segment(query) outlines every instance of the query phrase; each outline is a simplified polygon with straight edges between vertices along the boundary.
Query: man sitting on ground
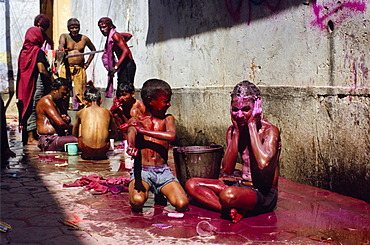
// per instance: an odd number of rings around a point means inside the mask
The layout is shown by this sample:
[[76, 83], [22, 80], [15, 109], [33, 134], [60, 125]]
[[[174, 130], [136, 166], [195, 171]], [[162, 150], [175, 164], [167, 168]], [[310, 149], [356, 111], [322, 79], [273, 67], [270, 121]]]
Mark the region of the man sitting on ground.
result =
[[62, 78], [58, 78], [53, 83], [51, 92], [40, 99], [36, 107], [36, 119], [37, 129], [39, 136], [39, 148], [44, 151], [64, 151], [64, 144], [69, 143], [77, 143], [77, 138], [71, 135], [72, 126], [70, 123], [70, 117], [66, 114], [62, 114], [63, 108], [59, 108], [63, 103], [61, 102], [68, 99], [71, 83], [69, 80]]
[[93, 87], [88, 87], [84, 94], [84, 98], [87, 103], [87, 107], [79, 111], [76, 116], [76, 121], [73, 128], [73, 135], [78, 137], [78, 147], [82, 153], [81, 156], [83, 159], [96, 160], [107, 159], [106, 153], [108, 152], [110, 145], [109, 139], [114, 138], [117, 132], [113, 117], [109, 110], [100, 107], [101, 102], [101, 96], [99, 90]]

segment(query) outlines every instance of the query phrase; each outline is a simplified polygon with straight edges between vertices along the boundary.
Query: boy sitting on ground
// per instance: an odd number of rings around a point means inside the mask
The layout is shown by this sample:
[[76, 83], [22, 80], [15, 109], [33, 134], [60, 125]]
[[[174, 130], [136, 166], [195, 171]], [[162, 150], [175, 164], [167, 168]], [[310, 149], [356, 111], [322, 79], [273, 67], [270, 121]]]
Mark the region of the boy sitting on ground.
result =
[[144, 204], [148, 198], [148, 194], [149, 190], [156, 194], [162, 193], [177, 210], [181, 212], [186, 211], [188, 206], [188, 200], [185, 192], [175, 176], [172, 173], [170, 168], [167, 164], [168, 156], [169, 142], [175, 140], [176, 132], [173, 116], [166, 113], [171, 104], [170, 103], [172, 91], [169, 85], [164, 81], [157, 79], [150, 79], [143, 84], [141, 96], [145, 105], [145, 112], [139, 116], [130, 118], [127, 138], [128, 144], [127, 153], [135, 158], [134, 164], [134, 168], [131, 172], [131, 181], [129, 185], [129, 200], [134, 212], [141, 212]]
[[126, 84], [122, 83], [118, 85], [116, 97], [110, 110], [113, 115], [116, 125], [121, 129], [125, 139], [126, 139], [127, 135], [128, 121], [131, 117], [136, 117], [140, 115], [145, 112], [145, 107], [142, 101], [135, 99], [135, 89], [133, 84], [130, 83]]
[[100, 107], [101, 101], [102, 103], [100, 92], [95, 87], [88, 87], [84, 94], [84, 98], [87, 103], [87, 106], [78, 112], [76, 116], [76, 121], [73, 127], [73, 133], [78, 139], [78, 147], [82, 153], [81, 156], [83, 159], [96, 160], [107, 159], [106, 153], [108, 152], [110, 145], [110, 138], [114, 138], [117, 132], [113, 117], [109, 110]]
[[242, 180], [228, 185], [220, 179], [192, 178], [186, 182], [186, 189], [190, 195], [194, 197], [197, 202], [203, 206], [220, 212], [225, 211], [227, 215], [233, 223], [237, 223], [247, 214], [255, 215], [263, 213], [272, 212], [276, 207], [278, 195], [278, 176], [279, 168], [278, 164], [281, 147], [280, 133], [278, 128], [263, 118], [261, 105], [262, 101], [260, 91], [254, 84], [247, 81], [242, 81], [236, 85], [231, 95], [231, 102], [230, 111], [232, 124], [227, 131], [226, 135], [227, 139], [227, 148], [222, 163], [222, 172], [228, 175], [232, 174], [235, 169], [238, 153], [240, 153], [243, 164], [242, 172], [243, 170]]

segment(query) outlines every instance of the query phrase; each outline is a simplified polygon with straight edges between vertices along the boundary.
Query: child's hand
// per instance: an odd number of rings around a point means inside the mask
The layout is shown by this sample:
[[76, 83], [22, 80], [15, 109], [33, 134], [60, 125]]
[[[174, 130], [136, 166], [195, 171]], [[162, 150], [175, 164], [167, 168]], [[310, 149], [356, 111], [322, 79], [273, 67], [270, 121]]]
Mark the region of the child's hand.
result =
[[123, 133], [127, 132], [129, 125], [128, 123], [123, 123], [125, 124], [121, 124], [119, 127], [119, 128]]
[[111, 111], [113, 111], [117, 109], [120, 109], [120, 107], [122, 103], [122, 102], [119, 98], [115, 97], [114, 96], [113, 104], [111, 108]]
[[137, 120], [133, 120], [129, 122], [129, 126], [134, 126], [137, 130], [139, 133], [143, 133], [142, 132], [144, 129], [143, 125]]
[[147, 191], [143, 185], [141, 180], [137, 181], [138, 180], [135, 180], [134, 189], [135, 189], [139, 192], [142, 191], [140, 192], [145, 192]]
[[261, 107], [262, 103], [262, 99], [261, 98], [257, 98], [254, 104], [254, 108], [251, 116], [248, 121], [248, 123], [252, 123], [253, 122], [255, 123], [261, 120], [262, 106]]
[[66, 114], [62, 114], [61, 117], [63, 121], [67, 124], [69, 124], [71, 122], [71, 118], [67, 115]]

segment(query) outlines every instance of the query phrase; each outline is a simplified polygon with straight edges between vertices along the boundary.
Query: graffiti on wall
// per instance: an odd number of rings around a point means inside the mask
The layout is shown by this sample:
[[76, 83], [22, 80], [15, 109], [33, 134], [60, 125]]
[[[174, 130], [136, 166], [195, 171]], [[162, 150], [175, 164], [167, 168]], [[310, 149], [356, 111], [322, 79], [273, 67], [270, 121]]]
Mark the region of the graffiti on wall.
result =
[[350, 1], [346, 2], [342, 1], [337, 1], [329, 2], [319, 6], [315, 0], [312, 4], [313, 11], [315, 19], [311, 23], [312, 25], [317, 26], [324, 31], [326, 29], [329, 22], [337, 26], [344, 22], [346, 19], [350, 18], [359, 13], [363, 13], [366, 9], [366, 5], [364, 0], [360, 0], [358, 1]]
[[[281, 1], [282, 0], [248, 0], [248, 7], [249, 5], [248, 12], [248, 25], [250, 24], [251, 18], [253, 11], [253, 6], [262, 6], [268, 9], [269, 11], [274, 12], [279, 8]], [[228, 11], [230, 15], [233, 19], [235, 21], [239, 21], [241, 17], [241, 13], [242, 7], [244, 0], [225, 0], [226, 6]]]

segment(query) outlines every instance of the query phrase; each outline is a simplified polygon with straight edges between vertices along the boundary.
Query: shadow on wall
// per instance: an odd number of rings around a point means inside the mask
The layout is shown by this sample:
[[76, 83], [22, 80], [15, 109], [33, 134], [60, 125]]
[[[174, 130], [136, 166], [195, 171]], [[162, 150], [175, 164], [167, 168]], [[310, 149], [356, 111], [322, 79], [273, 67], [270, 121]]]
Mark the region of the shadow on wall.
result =
[[297, 7], [302, 4], [308, 5], [315, 0], [224, 0], [207, 1], [191, 0], [187, 1], [179, 0], [149, 0], [149, 26], [147, 36], [147, 44], [164, 41], [174, 38], [182, 38], [214, 30], [220, 28], [229, 28], [235, 25], [239, 25], [243, 23], [249, 24], [253, 21], [273, 15], [292, 7]]

